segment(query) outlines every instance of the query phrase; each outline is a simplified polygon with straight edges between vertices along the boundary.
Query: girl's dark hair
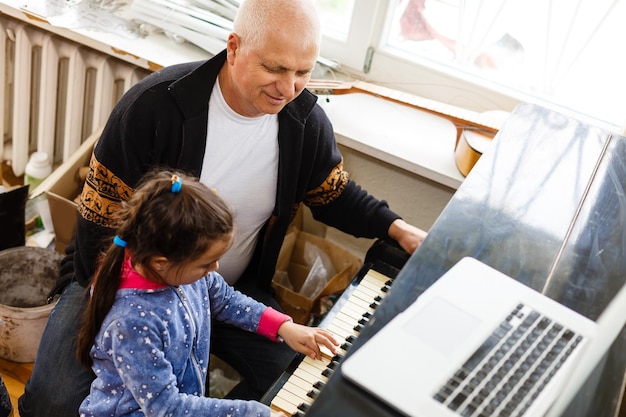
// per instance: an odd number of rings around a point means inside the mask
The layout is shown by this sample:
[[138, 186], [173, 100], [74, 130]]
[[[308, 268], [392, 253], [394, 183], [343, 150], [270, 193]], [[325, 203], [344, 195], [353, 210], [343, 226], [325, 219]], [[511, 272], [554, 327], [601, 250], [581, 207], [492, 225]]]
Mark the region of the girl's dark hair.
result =
[[[157, 256], [165, 256], [172, 265], [179, 266], [194, 260], [208, 250], [212, 243], [228, 238], [233, 232], [233, 220], [231, 212], [225, 202], [213, 191], [193, 177], [167, 170], [157, 170], [148, 173], [142, 180], [132, 195], [115, 214], [117, 235], [126, 242], [126, 250], [112, 242], [101, 259], [92, 281], [91, 294], [77, 341], [77, 353], [79, 361], [89, 368], [92, 364], [90, 351], [106, 315], [112, 307], [120, 282], [123, 263], [126, 251], [131, 254], [133, 263], [148, 267], [150, 258]], [[173, 176], [177, 176], [183, 182], [179, 192], [172, 192]]]

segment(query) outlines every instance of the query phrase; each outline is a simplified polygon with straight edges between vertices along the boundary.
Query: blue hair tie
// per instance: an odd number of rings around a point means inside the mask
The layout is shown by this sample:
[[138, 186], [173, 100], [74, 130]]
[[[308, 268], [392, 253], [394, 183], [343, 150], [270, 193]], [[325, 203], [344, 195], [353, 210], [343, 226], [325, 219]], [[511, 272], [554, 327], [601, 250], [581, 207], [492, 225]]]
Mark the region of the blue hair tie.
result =
[[120, 237], [116, 235], [113, 240], [113, 243], [118, 246], [124, 248], [127, 246], [127, 242], [120, 238]]
[[172, 177], [172, 181], [171, 192], [173, 193], [177, 193], [181, 190], [182, 186], [182, 181], [177, 175], [173, 175]]

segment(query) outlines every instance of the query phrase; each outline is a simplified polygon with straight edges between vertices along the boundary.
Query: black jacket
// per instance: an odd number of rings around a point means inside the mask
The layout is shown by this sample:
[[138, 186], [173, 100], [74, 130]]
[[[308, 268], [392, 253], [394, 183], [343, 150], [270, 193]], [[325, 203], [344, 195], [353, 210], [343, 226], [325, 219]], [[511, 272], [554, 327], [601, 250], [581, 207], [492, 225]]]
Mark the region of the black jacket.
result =
[[[147, 170], [157, 166], [179, 169], [199, 177], [205, 149], [209, 99], [217, 76], [225, 61], [224, 51], [208, 61], [180, 64], [165, 68], [152, 74], [136, 84], [124, 95], [114, 109], [95, 148], [88, 177], [79, 204], [79, 218], [73, 244], [68, 246], [68, 257], [62, 270], [67, 280], [74, 269], [74, 276], [83, 286], [87, 285], [94, 271], [95, 262], [105, 240], [111, 236], [111, 214], [121, 202], [129, 197], [138, 181]], [[337, 147], [332, 126], [313, 94], [305, 90], [279, 113], [279, 158], [276, 203], [271, 217], [264, 227], [252, 260], [243, 277], [256, 280], [258, 285], [269, 291], [279, 251], [288, 227], [301, 203], [310, 206], [315, 219], [359, 237], [387, 239], [389, 225], [399, 217], [389, 209], [386, 202], [377, 200], [349, 179], [342, 167], [342, 157]]]

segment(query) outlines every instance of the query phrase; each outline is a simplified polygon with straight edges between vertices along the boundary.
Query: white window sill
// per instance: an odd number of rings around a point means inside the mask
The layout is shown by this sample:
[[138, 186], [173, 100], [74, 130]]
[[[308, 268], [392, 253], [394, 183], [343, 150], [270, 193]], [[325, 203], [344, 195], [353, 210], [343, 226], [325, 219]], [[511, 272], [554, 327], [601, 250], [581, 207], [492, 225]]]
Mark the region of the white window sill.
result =
[[318, 102], [326, 112], [333, 125], [338, 143], [456, 190], [464, 179], [457, 167], [454, 158], [454, 151], [456, 139], [456, 128], [450, 120], [412, 107], [363, 93], [350, 93], [334, 95], [320, 95]]

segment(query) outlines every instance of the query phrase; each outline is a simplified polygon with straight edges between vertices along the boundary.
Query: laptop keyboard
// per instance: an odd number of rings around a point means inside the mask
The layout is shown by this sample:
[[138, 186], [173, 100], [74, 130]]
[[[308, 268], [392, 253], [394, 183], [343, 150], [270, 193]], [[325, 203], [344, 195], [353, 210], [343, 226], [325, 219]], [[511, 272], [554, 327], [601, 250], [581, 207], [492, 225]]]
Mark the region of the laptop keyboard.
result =
[[582, 336], [577, 334], [527, 306], [520, 304], [511, 313], [471, 356], [438, 391], [433, 398], [463, 417], [512, 416], [524, 416], [526, 411], [582, 340]]

